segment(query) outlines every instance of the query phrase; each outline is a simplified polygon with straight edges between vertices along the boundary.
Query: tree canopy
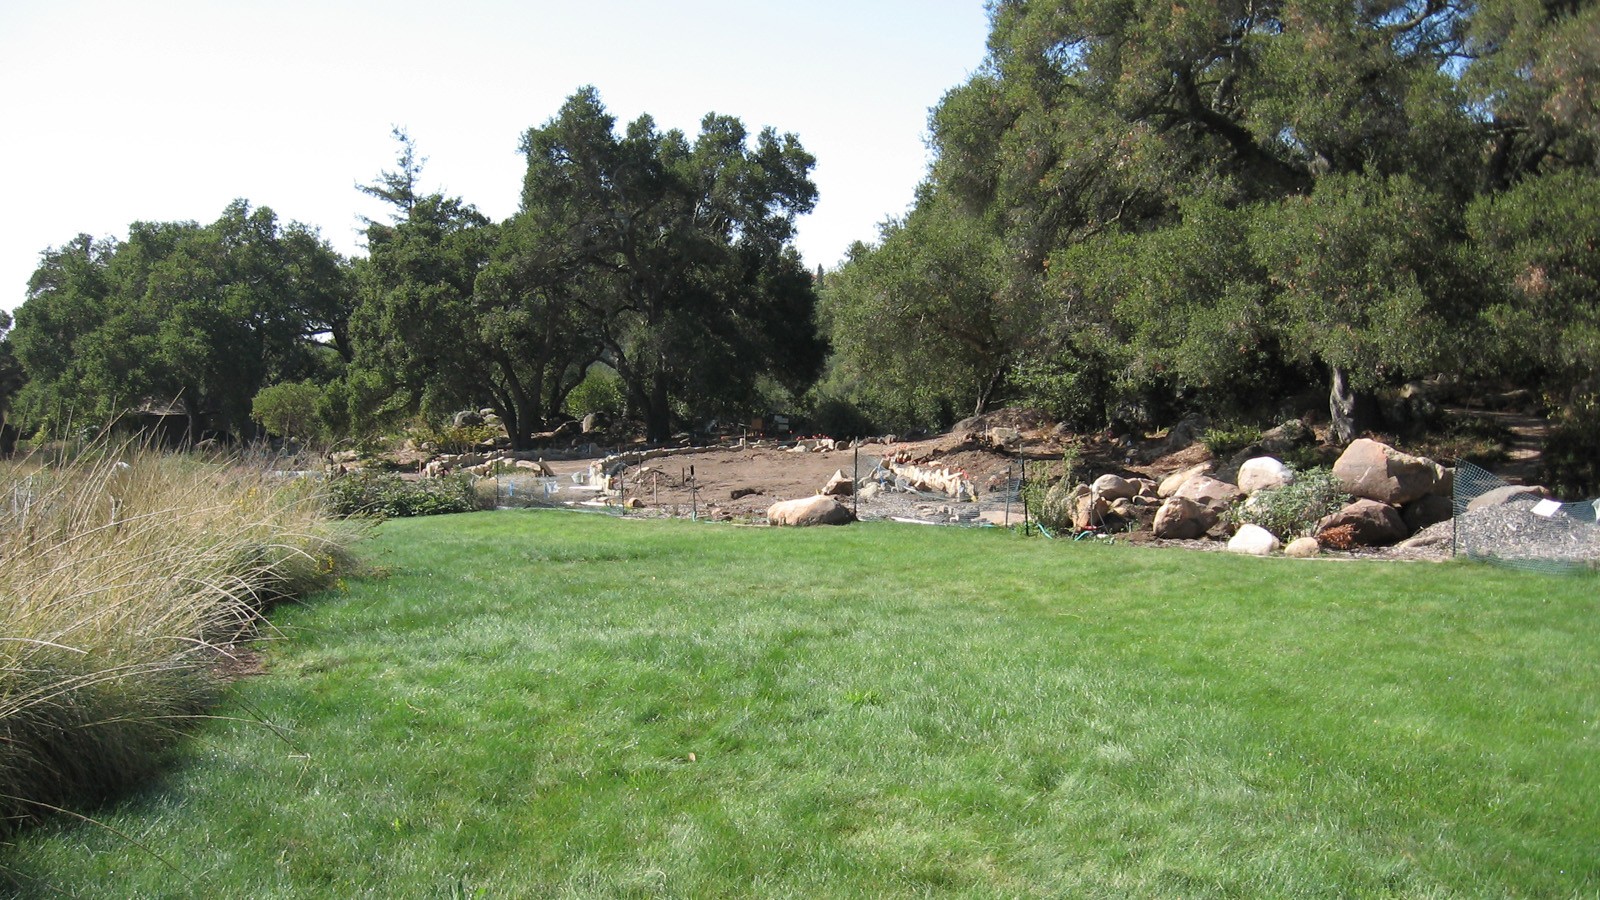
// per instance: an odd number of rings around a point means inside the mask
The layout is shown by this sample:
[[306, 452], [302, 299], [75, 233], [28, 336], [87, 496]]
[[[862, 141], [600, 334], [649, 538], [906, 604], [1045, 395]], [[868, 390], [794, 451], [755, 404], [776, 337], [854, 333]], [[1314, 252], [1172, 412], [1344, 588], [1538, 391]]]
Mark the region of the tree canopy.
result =
[[[1021, 309], [1035, 324], [995, 343], [993, 358], [1010, 366], [990, 396], [1079, 409], [1087, 391], [1104, 419], [1127, 407], [1226, 406], [1242, 393], [1286, 395], [1318, 378], [1331, 385], [1330, 408], [1338, 439], [1354, 435], [1356, 393], [1431, 373], [1486, 374], [1492, 353], [1460, 354], [1463, 340], [1523, 343], [1561, 335], [1542, 373], [1572, 383], [1580, 367], [1558, 361], [1584, 355], [1595, 295], [1578, 298], [1597, 251], [1534, 225], [1533, 209], [1571, 209], [1559, 228], [1589, 219], [1575, 207], [1591, 197], [1596, 181], [1596, 71], [1600, 71], [1600, 6], [1591, 2], [1400, 0], [1332, 6], [1312, 0], [1224, 0], [1188, 6], [1145, 0], [1000, 0], [991, 4], [990, 54], [983, 68], [947, 95], [929, 118], [935, 158], [912, 212], [830, 277], [826, 303], [839, 365], [871, 372], [867, 393], [898, 391], [903, 373], [943, 352], [922, 341], [859, 341], [860, 322], [905, 334], [973, 334], [972, 322]], [[987, 274], [988, 287], [949, 304], [950, 267]], [[940, 233], [984, 236], [942, 246], [925, 232], [937, 220]], [[974, 265], [974, 246], [995, 247]]]
[[527, 162], [519, 224], [549, 258], [574, 268], [583, 288], [573, 293], [603, 359], [620, 375], [632, 405], [642, 413], [649, 439], [662, 442], [671, 434], [675, 407], [700, 416], [751, 408], [757, 376], [767, 374], [802, 390], [816, 374], [823, 354], [812, 317], [815, 300], [811, 276], [792, 247], [795, 216], [813, 208], [817, 190], [808, 175], [815, 162], [794, 137], [766, 128], [752, 140], [739, 119], [708, 113], [694, 142], [677, 130], [660, 131], [649, 116], [641, 116], [620, 133], [592, 87], [571, 96], [554, 118], [526, 133], [522, 146]]
[[101, 425], [140, 405], [181, 403], [189, 413], [193, 434], [209, 429], [250, 435], [250, 403], [257, 391], [269, 383], [318, 375], [337, 363], [347, 304], [345, 262], [313, 232], [297, 223], [281, 226], [272, 210], [237, 200], [214, 223], [135, 223], [126, 242], [98, 241], [86, 235], [43, 253], [9, 339], [29, 379], [17, 402], [22, 411], [42, 426], [60, 428], [72, 423]]
[[1327, 401], [1336, 441], [1357, 434], [1368, 394], [1420, 376], [1499, 377], [1536, 390], [1568, 424], [1600, 419], [1600, 88], [1600, 3], [1595, 0], [1362, 0], [1215, 0], [1186, 6], [1149, 0], [991, 0], [988, 57], [929, 114], [931, 164], [909, 210], [854, 247], [838, 270], [809, 272], [793, 246], [796, 219], [816, 205], [815, 160], [795, 136], [709, 112], [692, 136], [643, 116], [620, 126], [593, 88], [582, 88], [520, 140], [525, 165], [517, 213], [496, 223], [466, 200], [424, 187], [424, 160], [406, 130], [396, 127], [397, 162], [357, 189], [390, 205], [388, 218], [366, 221], [366, 256], [344, 261], [311, 230], [238, 200], [214, 222], [135, 223], [123, 242], [82, 235], [44, 252], [14, 323], [0, 322], [0, 409], [47, 431], [181, 398], [193, 427], [250, 436], [252, 401], [272, 386], [260, 409], [299, 432], [315, 387], [321, 416], [342, 435], [387, 418], [493, 407], [520, 448], [601, 392], [657, 442], [711, 418], [739, 419], [794, 402], [897, 428], [944, 424], [1002, 402], [1033, 402], [1082, 427], [1160, 425], [1189, 410], [1236, 415]]

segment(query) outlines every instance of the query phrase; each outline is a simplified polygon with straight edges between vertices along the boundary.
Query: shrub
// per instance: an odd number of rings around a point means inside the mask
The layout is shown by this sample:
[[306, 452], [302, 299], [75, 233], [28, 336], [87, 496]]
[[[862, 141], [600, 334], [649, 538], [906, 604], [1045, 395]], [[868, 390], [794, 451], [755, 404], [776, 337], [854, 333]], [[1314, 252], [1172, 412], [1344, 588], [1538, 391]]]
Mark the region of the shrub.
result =
[[218, 685], [217, 665], [232, 643], [252, 636], [265, 604], [329, 585], [340, 567], [350, 532], [336, 530], [325, 517], [313, 483], [270, 479], [261, 469], [100, 446], [67, 462], [47, 465], [32, 459], [0, 466], [0, 607], [7, 639], [0, 642], [0, 832], [8, 831], [50, 809], [96, 802], [152, 770], [182, 719], [202, 713]]
[[1068, 447], [1058, 463], [1046, 466], [1038, 473], [1031, 471], [1021, 490], [1022, 500], [1033, 519], [1052, 531], [1069, 531], [1073, 526], [1073, 509], [1066, 501], [1083, 478], [1081, 449], [1074, 445]]
[[1282, 487], [1262, 490], [1253, 495], [1246, 503], [1236, 506], [1230, 513], [1236, 524], [1256, 524], [1285, 541], [1311, 534], [1319, 520], [1348, 504], [1352, 499], [1329, 468], [1318, 468], [1297, 472], [1295, 481]]
[[328, 491], [330, 509], [337, 515], [394, 518], [476, 511], [481, 508], [471, 476], [463, 473], [433, 479], [407, 480], [395, 474], [363, 470], [339, 476], [330, 481]]
[[604, 413], [614, 417], [620, 417], [626, 412], [626, 401], [621, 378], [613, 371], [606, 367], [597, 365], [590, 368], [581, 382], [568, 394], [565, 404], [566, 410], [576, 418], [580, 418], [589, 413]]
[[487, 424], [437, 427], [424, 423], [411, 426], [406, 435], [416, 444], [431, 443], [442, 452], [455, 454], [471, 452], [485, 443], [501, 436], [504, 432], [501, 427]]
[[1588, 394], [1563, 411], [1547, 439], [1543, 451], [1543, 476], [1546, 484], [1560, 496], [1568, 498], [1594, 497], [1600, 493], [1600, 395]]
[[1213, 456], [1218, 459], [1225, 459], [1261, 440], [1261, 429], [1251, 426], [1212, 427], [1203, 433], [1202, 440]]
[[309, 444], [319, 444], [324, 441], [327, 430], [319, 413], [319, 408], [324, 392], [322, 388], [310, 381], [272, 385], [259, 391], [252, 402], [251, 418], [260, 424], [270, 433], [286, 439], [296, 440]]

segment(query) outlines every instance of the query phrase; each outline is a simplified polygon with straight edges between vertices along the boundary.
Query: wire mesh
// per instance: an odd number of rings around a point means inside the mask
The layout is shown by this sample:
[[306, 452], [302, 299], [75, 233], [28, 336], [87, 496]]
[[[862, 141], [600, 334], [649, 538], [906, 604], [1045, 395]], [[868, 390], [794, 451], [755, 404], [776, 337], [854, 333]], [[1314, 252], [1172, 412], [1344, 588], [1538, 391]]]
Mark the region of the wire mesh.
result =
[[1554, 572], [1600, 568], [1600, 499], [1566, 503], [1544, 497], [1537, 489], [1511, 484], [1474, 464], [1462, 462], [1456, 469], [1453, 489], [1454, 553], [1459, 555], [1528, 570]]

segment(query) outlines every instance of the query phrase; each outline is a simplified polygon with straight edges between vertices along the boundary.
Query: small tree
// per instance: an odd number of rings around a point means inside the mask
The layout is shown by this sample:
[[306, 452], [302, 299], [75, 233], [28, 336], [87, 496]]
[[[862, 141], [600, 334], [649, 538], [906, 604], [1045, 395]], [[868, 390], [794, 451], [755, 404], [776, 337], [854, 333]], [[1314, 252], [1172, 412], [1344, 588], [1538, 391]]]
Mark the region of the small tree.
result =
[[286, 439], [309, 445], [322, 443], [328, 431], [317, 411], [324, 390], [310, 381], [271, 385], [262, 389], [253, 397], [251, 418], [270, 433]]

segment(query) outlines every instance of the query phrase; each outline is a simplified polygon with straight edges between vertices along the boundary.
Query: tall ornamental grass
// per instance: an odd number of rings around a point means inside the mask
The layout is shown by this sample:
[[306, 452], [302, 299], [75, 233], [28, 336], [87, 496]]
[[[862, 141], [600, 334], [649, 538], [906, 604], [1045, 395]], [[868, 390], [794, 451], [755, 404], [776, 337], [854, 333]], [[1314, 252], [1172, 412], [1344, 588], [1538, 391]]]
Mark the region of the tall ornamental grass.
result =
[[237, 642], [254, 634], [264, 607], [273, 601], [327, 586], [340, 566], [349, 533], [330, 524], [314, 484], [274, 478], [260, 467], [210, 462], [135, 448], [99, 448], [68, 461], [0, 463], [0, 835], [49, 811], [91, 804], [149, 773], [181, 726], [206, 711]]

